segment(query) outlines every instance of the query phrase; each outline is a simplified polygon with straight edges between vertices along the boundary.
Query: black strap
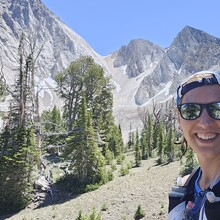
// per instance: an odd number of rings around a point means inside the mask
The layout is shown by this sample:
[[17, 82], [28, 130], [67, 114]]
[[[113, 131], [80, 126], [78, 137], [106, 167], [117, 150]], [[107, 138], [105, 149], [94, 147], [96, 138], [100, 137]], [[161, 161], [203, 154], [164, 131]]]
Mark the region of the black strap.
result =
[[194, 199], [194, 188], [196, 179], [197, 179], [200, 168], [198, 165], [191, 173], [190, 175], [186, 181], [183, 187], [187, 188], [186, 189], [186, 194], [183, 199], [184, 202], [184, 199], [187, 205], [188, 201], [193, 201]]
[[210, 190], [213, 191], [215, 194], [215, 196], [220, 197], [220, 182], [219, 182]]
[[[199, 172], [200, 166], [198, 166], [195, 168], [194, 169], [189, 176], [186, 181], [184, 185], [186, 188], [188, 186], [192, 178], [195, 179], [192, 177], [196, 177], [194, 176], [196, 172], [197, 174], [198, 170]], [[196, 176], [197, 178], [197, 175]]]

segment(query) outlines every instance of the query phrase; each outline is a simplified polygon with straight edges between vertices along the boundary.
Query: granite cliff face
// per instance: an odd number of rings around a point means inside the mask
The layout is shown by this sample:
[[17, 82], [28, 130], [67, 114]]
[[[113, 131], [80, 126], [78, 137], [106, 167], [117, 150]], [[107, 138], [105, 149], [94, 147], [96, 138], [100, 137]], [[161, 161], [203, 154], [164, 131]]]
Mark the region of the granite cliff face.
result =
[[56, 15], [49, 11], [40, 0], [2, 0], [0, 4], [0, 29], [1, 27], [0, 41], [1, 55], [4, 65], [10, 70], [14, 63], [16, 63], [15, 57], [17, 53], [18, 46], [21, 35], [23, 33], [32, 40], [36, 40], [37, 46], [40, 47], [43, 45], [43, 49], [38, 60], [37, 76], [44, 78], [50, 76], [52, 76], [66, 67], [74, 60], [83, 55], [92, 56], [99, 63], [100, 56], [96, 53], [93, 50], [81, 37], [63, 23]]
[[164, 49], [157, 45], [153, 44], [153, 43], [146, 40], [140, 39], [136, 39], [138, 40], [131, 40], [129, 44], [121, 47], [118, 51], [116, 55], [116, 57], [114, 61], [114, 67], [116, 68], [121, 67], [126, 65], [125, 73], [126, 71], [126, 73], [130, 78], [135, 77], [142, 73], [147, 69], [150, 69], [154, 66], [151, 64], [157, 63], [160, 61], [164, 53]]
[[[175, 92], [177, 83], [189, 75], [197, 71], [206, 69], [213, 70], [220, 69], [220, 39], [210, 35], [203, 31], [187, 26], [183, 28], [181, 32], [177, 34], [171, 45], [167, 48], [163, 48], [147, 40], [141, 39], [133, 39], [128, 44], [123, 46], [113, 53], [103, 57], [96, 53], [81, 37], [68, 27], [39, 0], [1, 0], [0, 5], [0, 55], [4, 74], [9, 83], [13, 82], [14, 77], [18, 62], [17, 57], [18, 46], [21, 35], [23, 33], [36, 43], [36, 48], [44, 47], [37, 61], [36, 76], [36, 80], [48, 87], [54, 87], [53, 77], [59, 72], [63, 70], [73, 61], [83, 55], [90, 56], [100, 65], [104, 68], [106, 74], [110, 74], [115, 85], [114, 96], [114, 112], [116, 119], [120, 124], [126, 138], [131, 123], [134, 129], [142, 126], [138, 113], [138, 109], [147, 107], [153, 101], [159, 103], [164, 102], [171, 99]], [[60, 102], [55, 93], [44, 91], [41, 95], [41, 109], [48, 109]]]
[[[35, 73], [36, 75], [36, 83], [39, 87], [44, 88], [40, 94], [40, 111], [47, 110], [53, 107], [56, 102], [57, 107], [62, 105], [62, 104], [53, 90], [54, 86], [55, 86], [53, 78], [59, 72], [63, 70], [73, 61], [84, 55], [93, 57], [94, 60], [101, 65], [102, 57], [96, 53], [94, 51], [81, 37], [68, 27], [39, 0], [1, 0], [0, 5], [0, 50], [1, 66], [5, 77], [9, 84], [13, 84], [14, 78], [18, 70], [18, 48], [21, 35], [24, 34], [26, 39], [33, 45], [30, 46], [35, 47], [35, 52], [41, 51], [37, 60]], [[7, 105], [7, 102], [2, 105]]]
[[177, 85], [186, 77], [200, 70], [220, 70], [220, 39], [210, 35], [203, 31], [187, 26], [181, 30], [168, 48], [164, 49], [149, 42], [144, 40], [132, 40], [127, 46], [123, 46], [108, 58], [108, 63], [112, 65], [111, 73], [116, 84], [115, 99], [115, 116], [122, 125], [122, 128], [128, 132], [131, 123], [134, 129], [138, 127], [140, 128], [143, 126], [138, 115], [138, 110], [150, 107], [153, 102], [158, 104], [171, 100], [175, 95]]
[[[177, 36], [172, 43], [169, 48], [165, 52], [163, 57], [155, 68], [150, 75], [145, 77], [142, 82], [135, 96], [136, 102], [137, 104], [141, 105], [160, 92], [162, 98], [162, 94], [161, 92], [165, 87], [169, 88], [168, 95], [175, 93], [177, 83], [178, 83], [188, 76], [198, 71], [205, 70], [214, 69], [219, 69], [220, 65], [220, 39], [212, 36], [200, 30], [187, 26], [177, 35]], [[167, 89], [163, 91], [167, 93]]]

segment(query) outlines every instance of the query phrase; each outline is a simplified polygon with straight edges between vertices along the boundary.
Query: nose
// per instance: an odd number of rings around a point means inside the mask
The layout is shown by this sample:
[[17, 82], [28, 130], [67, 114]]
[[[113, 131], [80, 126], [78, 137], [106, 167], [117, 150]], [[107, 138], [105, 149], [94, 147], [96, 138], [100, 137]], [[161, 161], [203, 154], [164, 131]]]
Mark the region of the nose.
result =
[[199, 122], [203, 125], [208, 125], [212, 123], [214, 119], [210, 117], [209, 113], [208, 113], [206, 108], [204, 108], [203, 107], [202, 112], [199, 118]]

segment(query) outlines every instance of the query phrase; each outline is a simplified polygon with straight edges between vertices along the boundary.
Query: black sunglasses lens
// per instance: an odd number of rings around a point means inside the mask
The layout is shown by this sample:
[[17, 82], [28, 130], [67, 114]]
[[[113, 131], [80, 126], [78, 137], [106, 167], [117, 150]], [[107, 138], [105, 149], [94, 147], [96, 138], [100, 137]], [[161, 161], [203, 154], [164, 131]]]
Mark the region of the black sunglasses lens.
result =
[[201, 106], [197, 104], [189, 103], [184, 103], [186, 104], [181, 104], [179, 108], [180, 113], [182, 117], [183, 118], [187, 120], [193, 120], [199, 117], [201, 113]]
[[207, 109], [210, 116], [215, 119], [219, 120], [220, 118], [220, 102], [216, 102], [218, 103], [213, 103], [209, 105]]

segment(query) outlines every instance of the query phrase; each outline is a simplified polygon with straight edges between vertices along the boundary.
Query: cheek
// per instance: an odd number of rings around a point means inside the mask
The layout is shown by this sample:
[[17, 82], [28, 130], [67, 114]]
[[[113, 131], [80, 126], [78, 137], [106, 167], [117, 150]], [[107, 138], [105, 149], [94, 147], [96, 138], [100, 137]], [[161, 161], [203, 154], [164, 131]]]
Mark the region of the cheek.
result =
[[179, 125], [179, 129], [182, 131], [184, 136], [188, 136], [190, 129], [191, 131], [192, 125], [190, 122], [190, 121], [185, 120], [181, 118], [181, 115], [178, 121]]

